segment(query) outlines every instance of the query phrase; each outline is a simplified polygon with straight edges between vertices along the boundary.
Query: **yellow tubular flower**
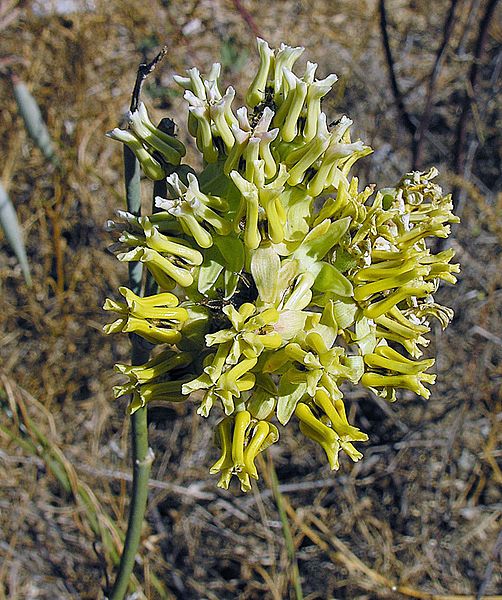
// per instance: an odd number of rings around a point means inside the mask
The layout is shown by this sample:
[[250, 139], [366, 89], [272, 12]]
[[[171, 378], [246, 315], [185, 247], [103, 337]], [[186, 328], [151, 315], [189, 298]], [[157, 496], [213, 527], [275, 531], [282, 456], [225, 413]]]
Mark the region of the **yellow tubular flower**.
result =
[[331, 426], [343, 441], [368, 441], [368, 436], [354, 427], [349, 425], [346, 417], [344, 405], [342, 400], [335, 401], [335, 405], [333, 405], [327, 393], [322, 389], [318, 389], [315, 395], [315, 402], [324, 412], [331, 422]]
[[265, 441], [270, 431], [270, 424], [265, 421], [259, 421], [256, 425], [253, 432], [251, 440], [248, 444], [244, 452], [243, 457], [244, 464], [247, 471], [251, 478], [258, 479], [258, 474], [254, 462], [254, 460], [262, 445]]
[[259, 158], [260, 144], [260, 138], [253, 136], [249, 138], [248, 143], [244, 152], [243, 157], [245, 161], [245, 178], [249, 181], [256, 184], [259, 176], [257, 172], [257, 163]]
[[182, 157], [186, 155], [186, 149], [183, 143], [173, 136], [169, 135], [154, 125], [150, 119], [144, 103], [140, 102], [137, 111], [142, 124], [153, 134], [171, 147]]
[[247, 491], [251, 490], [250, 478], [258, 479], [258, 473], [254, 462], [257, 455], [278, 440], [278, 431], [275, 425], [263, 420], [254, 421], [248, 411], [240, 411], [231, 417], [227, 417], [217, 425], [217, 442], [221, 449], [221, 454], [219, 459], [210, 469], [211, 474], [221, 473], [218, 486], [227, 489], [229, 485], [232, 475], [236, 475], [239, 479], [242, 491]]
[[244, 242], [247, 248], [254, 249], [258, 247], [261, 240], [261, 236], [258, 229], [259, 199], [257, 188], [250, 182], [245, 179], [236, 171], [231, 171], [230, 176], [241, 192], [242, 202], [245, 209], [246, 217], [246, 221], [244, 233]]
[[244, 467], [244, 445], [246, 432], [251, 420], [251, 414], [245, 410], [237, 413], [235, 417], [235, 421], [232, 445], [232, 458], [235, 470], [242, 470]]
[[124, 286], [118, 289], [127, 301], [123, 303], [106, 300], [103, 309], [120, 313], [120, 318], [112, 323], [104, 326], [104, 330], [107, 334], [119, 332], [136, 333], [153, 344], [162, 343], [175, 344], [181, 340], [181, 332], [175, 328], [187, 320], [188, 316], [186, 309], [176, 306], [179, 300], [173, 295], [168, 293], [155, 295], [146, 299], [138, 296]]
[[288, 90], [288, 83], [284, 76], [284, 69], [292, 70], [293, 66], [304, 50], [304, 47], [291, 47], [284, 44], [281, 44], [280, 48], [274, 58], [274, 74], [273, 78], [274, 84], [274, 100], [276, 103], [280, 103], [282, 98]]
[[387, 312], [403, 300], [413, 297], [422, 297], [432, 293], [435, 287], [433, 283], [426, 283], [424, 282], [399, 288], [388, 296], [382, 300], [371, 304], [364, 311], [365, 316], [371, 319], [375, 319]]
[[338, 440], [329, 440], [321, 435], [320, 435], [318, 431], [314, 429], [301, 420], [299, 426], [301, 432], [307, 437], [321, 446], [325, 453], [329, 463], [331, 470], [339, 470], [339, 461], [338, 456], [340, 448], [340, 444]]
[[118, 372], [129, 377], [133, 381], [141, 384], [149, 382], [162, 376], [171, 371], [184, 368], [192, 363], [193, 358], [191, 354], [186, 352], [175, 353], [171, 350], [165, 350], [158, 355], [144, 364], [139, 366], [126, 365], [122, 364], [116, 364], [114, 368]]
[[143, 319], [139, 319], [135, 317], [129, 317], [122, 328], [122, 332], [131, 333], [136, 333], [145, 339], [153, 343], [162, 343], [175, 344], [181, 340], [181, 333], [172, 329], [166, 329], [154, 325]]
[[129, 113], [129, 125], [135, 135], [154, 150], [160, 153], [166, 162], [174, 165], [178, 165], [183, 155], [185, 155], [186, 151], [182, 143], [154, 127], [149, 118], [143, 103], [142, 102], [134, 113]]
[[166, 174], [164, 169], [161, 165], [150, 153], [147, 149], [145, 149], [141, 141], [134, 135], [128, 131], [126, 131], [116, 128], [111, 131], [107, 132], [107, 136], [115, 140], [120, 141], [127, 145], [133, 152], [140, 163], [145, 174], [149, 179], [156, 180], [160, 180], [164, 178]]
[[383, 375], [369, 372], [364, 374], [361, 380], [361, 384], [370, 388], [402, 388], [407, 389], [427, 399], [430, 397], [430, 391], [422, 385], [422, 381], [431, 384], [435, 382], [436, 376], [431, 374], [421, 373], [413, 375]]
[[227, 149], [231, 149], [235, 140], [227, 119], [227, 114], [231, 111], [230, 107], [236, 91], [230, 86], [221, 100], [209, 107], [209, 112], [217, 133], [222, 139]]
[[244, 97], [230, 86], [222, 93], [218, 62], [204, 75], [195, 67], [174, 78], [186, 102], [186, 125], [198, 157], [192, 165], [181, 163], [186, 151], [173, 123], [163, 119], [156, 128], [142, 103], [128, 117], [128, 130], [115, 129], [107, 135], [127, 145], [136, 156], [146, 176], [157, 181], [154, 214], [140, 215], [132, 205], [107, 225], [114, 242], [110, 249], [121, 262], [140, 263], [131, 272], [145, 275], [134, 287], [153, 294], [145, 298], [121, 287], [122, 300], [106, 300], [104, 309], [116, 313], [115, 320], [104, 327], [106, 333], [125, 332], [142, 336], [144, 346], [164, 344], [145, 365], [116, 365], [126, 381], [113, 389], [116, 397], [131, 394], [130, 413], [154, 400], [175, 402], [193, 397], [198, 415], [220, 414], [215, 437], [222, 452], [210, 471], [219, 474], [218, 486], [227, 489], [234, 475], [243, 491], [250, 491], [252, 479], [258, 479], [256, 456], [279, 438], [277, 425], [285, 426], [296, 415], [301, 433], [321, 446], [332, 469], [338, 469], [340, 450], [356, 462], [363, 455], [355, 446], [369, 437], [346, 418], [357, 408], [344, 393], [344, 385], [360, 385], [388, 401], [394, 401], [401, 388], [429, 398], [434, 358], [422, 358], [435, 317], [444, 329], [453, 318], [453, 311], [436, 303], [433, 295], [443, 281], [453, 284], [459, 271], [452, 248], [436, 253], [428, 238], [446, 238], [457, 218], [453, 213], [453, 201], [434, 181], [437, 170], [407, 173], [392, 187], [377, 189], [373, 183], [362, 188], [350, 169], [373, 150], [351, 136], [352, 121], [345, 115], [335, 121], [323, 111], [322, 101], [338, 78], [333, 74], [317, 81], [315, 63], [308, 61], [300, 74], [294, 66], [304, 49], [283, 44], [275, 50], [258, 38], [258, 61], [243, 106], [233, 108], [234, 99]]
[[435, 361], [431, 359], [419, 361], [412, 361], [403, 356], [388, 346], [381, 346], [376, 348], [375, 353], [365, 355], [364, 360], [365, 364], [372, 368], [381, 369], [385, 369], [389, 371], [394, 371], [398, 373], [409, 374], [416, 374], [424, 371], [433, 366]]
[[230, 417], [226, 417], [217, 425], [217, 440], [221, 450], [221, 454], [218, 460], [210, 469], [211, 474], [221, 473], [220, 479], [217, 485], [222, 488], [227, 489], [232, 475], [233, 462], [232, 457], [232, 427], [233, 419]]
[[211, 130], [210, 119], [207, 108], [197, 106], [190, 106], [189, 108], [190, 112], [197, 121], [197, 135], [196, 139], [198, 148], [202, 154], [205, 161], [209, 163], [217, 162], [218, 154], [213, 143], [213, 138]]
[[287, 142], [291, 142], [297, 135], [297, 122], [303, 107], [307, 92], [307, 84], [300, 80], [293, 73], [287, 69], [284, 69], [284, 75], [287, 81], [289, 88], [288, 97], [292, 94], [292, 99], [289, 105], [289, 109], [286, 117], [281, 127], [281, 131], [282, 139]]
[[307, 106], [306, 122], [303, 134], [307, 142], [311, 141], [315, 136], [317, 132], [317, 124], [319, 116], [321, 113], [321, 98], [327, 94], [331, 89], [333, 85], [339, 78], [333, 74], [322, 80], [311, 83], [308, 87], [306, 102]]
[[257, 38], [257, 43], [260, 60], [260, 64], [257, 72], [246, 94], [246, 101], [249, 106], [253, 108], [264, 99], [268, 76], [272, 63], [274, 52], [270, 48], [266, 41], [259, 38]]
[[322, 131], [310, 142], [303, 147], [296, 153], [291, 153], [285, 162], [288, 167], [291, 163], [289, 170], [289, 177], [288, 184], [293, 186], [297, 185], [303, 181], [305, 173], [322, 154], [327, 148], [329, 144], [329, 138], [327, 133], [326, 120], [325, 115], [321, 114], [318, 129]]
[[316, 418], [307, 404], [299, 402], [295, 410], [295, 416], [303, 423], [309, 427], [320, 437], [327, 442], [331, 443], [335, 442], [338, 438], [337, 434], [330, 428], [324, 424], [318, 419]]
[[357, 287], [354, 292], [354, 298], [358, 301], [362, 301], [368, 299], [373, 295], [383, 291], [402, 287], [403, 285], [428, 273], [427, 267], [416, 267], [406, 272], [393, 276], [382, 279]]

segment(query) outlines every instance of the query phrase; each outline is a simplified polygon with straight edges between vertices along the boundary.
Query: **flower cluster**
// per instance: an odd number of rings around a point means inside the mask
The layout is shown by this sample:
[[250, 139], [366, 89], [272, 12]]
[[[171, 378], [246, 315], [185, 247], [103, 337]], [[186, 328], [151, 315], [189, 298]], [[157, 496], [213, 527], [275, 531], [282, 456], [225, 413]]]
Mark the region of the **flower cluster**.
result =
[[131, 146], [149, 179], [165, 181], [166, 197], [156, 197], [156, 212], [148, 217], [137, 217], [120, 210], [118, 223], [110, 223], [118, 238], [114, 248], [120, 261], [142, 261], [160, 292], [141, 299], [125, 288], [119, 289], [126, 302], [107, 301], [104, 308], [118, 313], [118, 319], [105, 328], [106, 333], [133, 332], [161, 349], [143, 366], [116, 365], [129, 382], [115, 389], [116, 395], [132, 394], [131, 412], [151, 401], [179, 401], [190, 397], [199, 402], [198, 413], [206, 418], [214, 409], [223, 415], [215, 430], [221, 453], [210, 473], [220, 473], [219, 485], [225, 488], [236, 474], [244, 491], [250, 490], [250, 478], [258, 479], [255, 457], [280, 437], [276, 423], [284, 425], [294, 416], [302, 433], [322, 447], [333, 470], [338, 468], [340, 450], [356, 462], [362, 455], [355, 445], [369, 437], [348, 421], [343, 386], [359, 384], [392, 402], [398, 389], [407, 389], [428, 399], [435, 376], [429, 372], [435, 360], [421, 358], [433, 316], [445, 327], [452, 318], [452, 311], [433, 302], [440, 279], [454, 284], [459, 267], [451, 263], [453, 250], [433, 254], [426, 239], [447, 237], [453, 222], [452, 202], [433, 181], [437, 170], [409, 173], [393, 188], [359, 190], [357, 178], [349, 174], [354, 163], [372, 151], [360, 141], [350, 141], [351, 120], [344, 116], [331, 126], [320, 104], [337, 79], [333, 74], [319, 81], [315, 77], [317, 65], [309, 62], [302, 76], [292, 70], [303, 49], [283, 45], [276, 51], [258, 38], [259, 67], [246, 95], [246, 106], [233, 110], [234, 88], [220, 92], [220, 65], [214, 64], [206, 78], [195, 67], [176, 79], [188, 104], [188, 128], [205, 163], [200, 173], [181, 163], [186, 149], [176, 137], [153, 125], [143, 104], [129, 118], [128, 130], [113, 129], [110, 136]]

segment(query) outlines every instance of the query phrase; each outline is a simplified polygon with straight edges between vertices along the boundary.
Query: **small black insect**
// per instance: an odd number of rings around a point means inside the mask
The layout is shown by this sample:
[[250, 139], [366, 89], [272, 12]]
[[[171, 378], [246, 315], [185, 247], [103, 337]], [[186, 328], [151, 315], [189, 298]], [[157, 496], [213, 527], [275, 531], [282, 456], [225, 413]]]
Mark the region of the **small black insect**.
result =
[[267, 86], [265, 89], [263, 101], [256, 105], [254, 108], [250, 123], [253, 128], [257, 125], [266, 107], [270, 108], [272, 111], [276, 112], [277, 106], [274, 100], [274, 91], [271, 86]]
[[216, 298], [203, 298], [198, 301], [198, 304], [207, 308], [211, 311], [211, 316], [210, 333], [229, 326], [229, 320], [223, 312], [223, 308], [230, 305], [237, 309], [243, 304], [247, 302], [254, 302], [258, 296], [258, 292], [253, 280], [247, 273], [238, 273], [238, 277], [242, 284], [229, 299], [224, 297], [224, 292], [221, 288], [216, 289]]
[[328, 127], [330, 128], [335, 127], [341, 122], [343, 117], [341, 117], [339, 118], [334, 120], [329, 123]]
[[176, 135], [176, 127], [175, 122], [171, 119], [166, 117], [162, 119], [159, 123], [158, 128], [165, 133], [171, 136], [175, 137]]

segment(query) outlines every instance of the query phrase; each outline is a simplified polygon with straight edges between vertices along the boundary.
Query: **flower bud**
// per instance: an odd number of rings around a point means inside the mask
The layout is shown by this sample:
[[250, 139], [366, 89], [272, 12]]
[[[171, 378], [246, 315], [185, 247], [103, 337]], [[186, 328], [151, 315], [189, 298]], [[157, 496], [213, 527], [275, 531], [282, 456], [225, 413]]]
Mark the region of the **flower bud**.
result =
[[132, 151], [140, 163], [145, 175], [152, 180], [159, 180], [165, 178], [165, 171], [158, 161], [154, 159], [152, 155], [144, 148], [140, 140], [131, 133], [127, 131], [116, 128], [111, 131], [107, 132], [107, 136], [118, 141], [125, 143]]
[[270, 48], [267, 42], [257, 37], [257, 43], [260, 60], [260, 64], [257, 72], [246, 94], [246, 103], [252, 108], [264, 100], [266, 87], [269, 74], [273, 59], [274, 53]]

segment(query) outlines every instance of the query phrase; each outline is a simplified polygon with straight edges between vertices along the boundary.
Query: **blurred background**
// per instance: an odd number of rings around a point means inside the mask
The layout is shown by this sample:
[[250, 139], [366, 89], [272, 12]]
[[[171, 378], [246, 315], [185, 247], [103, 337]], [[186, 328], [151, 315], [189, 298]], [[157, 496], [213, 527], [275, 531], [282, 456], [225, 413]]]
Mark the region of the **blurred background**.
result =
[[[345, 456], [339, 473], [330, 472], [320, 448], [304, 441], [295, 424], [281, 431], [281, 443], [270, 449], [261, 470], [264, 475], [249, 495], [219, 490], [208, 470], [218, 455], [211, 441], [216, 414], [208, 422], [196, 415], [192, 404], [151, 408], [150, 443], [155, 453], [147, 516], [132, 588], [134, 598], [293, 599], [297, 564], [305, 599], [492, 598], [502, 590], [501, 552], [502, 478], [501, 462], [502, 292], [501, 96], [502, 44], [501, 3], [494, 0], [282, 0], [205, 0], [126, 2], [118, 0], [0, 1], [0, 208], [8, 225], [0, 240], [0, 597], [18, 599], [103, 598], [126, 523], [130, 484], [129, 433], [124, 401], [113, 401], [111, 386], [122, 381], [112, 368], [115, 361], [128, 362], [129, 348], [126, 336], [104, 337], [102, 302], [127, 280], [127, 269], [105, 250], [111, 241], [103, 225], [123, 203], [121, 147], [103, 134], [124, 121], [139, 62], [151, 59], [165, 43], [168, 55], [147, 81], [142, 96], [156, 118], [173, 117], [184, 139], [184, 101], [171, 76], [195, 65], [205, 72], [215, 60], [223, 64], [223, 82], [238, 88], [238, 107], [257, 62], [254, 37], [307, 47], [299, 68], [307, 59], [319, 63], [318, 78], [335, 71], [340, 79], [323, 106], [332, 121], [345, 113], [354, 120], [353, 136], [370, 144], [376, 152], [359, 162], [355, 173], [365, 182], [390, 187], [412, 168], [439, 167], [442, 188], [453, 193], [457, 213], [463, 218], [446, 244], [455, 248], [462, 270], [457, 286], [442, 286], [437, 300], [455, 309], [455, 320], [444, 333], [434, 324], [430, 353], [437, 356], [438, 381], [429, 400], [405, 394], [393, 406], [355, 389], [347, 389], [352, 415], [370, 437], [361, 462], [352, 465]], [[285, 537], [270, 475], [273, 460], [292, 539]], [[26, 245], [27, 261], [24, 265], [11, 206], [15, 209]], [[28, 131], [22, 115], [28, 113], [39, 125]], [[41, 132], [37, 104], [49, 135]], [[145, 182], [145, 203], [151, 195]]]

